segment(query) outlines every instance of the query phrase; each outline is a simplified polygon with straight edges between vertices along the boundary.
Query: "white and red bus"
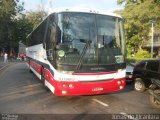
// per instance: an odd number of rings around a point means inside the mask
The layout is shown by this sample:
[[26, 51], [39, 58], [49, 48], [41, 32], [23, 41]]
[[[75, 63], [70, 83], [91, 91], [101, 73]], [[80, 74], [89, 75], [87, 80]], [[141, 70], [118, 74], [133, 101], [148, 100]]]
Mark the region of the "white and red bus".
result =
[[27, 62], [31, 71], [33, 71], [38, 77], [43, 82], [44, 86], [51, 90], [54, 94], [58, 96], [77, 95], [87, 95], [100, 94], [117, 91], [123, 89], [126, 83], [125, 78], [126, 73], [125, 54], [125, 44], [123, 26], [123, 20], [120, 16], [112, 14], [106, 14], [98, 12], [82, 12], [66, 10], [67, 11], [56, 12], [51, 14], [34, 30], [29, 34], [28, 39], [28, 46], [26, 50]]

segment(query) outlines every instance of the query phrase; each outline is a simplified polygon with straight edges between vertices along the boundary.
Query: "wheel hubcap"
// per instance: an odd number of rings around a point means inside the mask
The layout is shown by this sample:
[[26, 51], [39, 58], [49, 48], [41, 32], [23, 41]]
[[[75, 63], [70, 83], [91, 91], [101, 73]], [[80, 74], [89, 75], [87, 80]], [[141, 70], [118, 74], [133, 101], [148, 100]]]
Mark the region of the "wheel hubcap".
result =
[[141, 90], [142, 86], [141, 82], [136, 82], [135, 85], [136, 90]]

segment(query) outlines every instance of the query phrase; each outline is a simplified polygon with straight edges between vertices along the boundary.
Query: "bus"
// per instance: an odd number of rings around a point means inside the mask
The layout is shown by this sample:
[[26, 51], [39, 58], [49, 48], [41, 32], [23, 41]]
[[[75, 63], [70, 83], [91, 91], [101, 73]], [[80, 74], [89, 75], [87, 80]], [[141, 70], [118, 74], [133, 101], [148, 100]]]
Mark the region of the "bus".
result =
[[59, 96], [91, 95], [100, 94], [122, 90], [126, 84], [126, 63], [125, 57], [126, 53], [123, 24], [123, 18], [117, 15], [92, 11], [77, 11], [65, 10], [52, 13], [29, 34], [27, 38], [28, 40], [28, 45], [26, 49], [26, 60], [30, 70], [41, 80], [45, 87], [51, 91], [54, 95]]

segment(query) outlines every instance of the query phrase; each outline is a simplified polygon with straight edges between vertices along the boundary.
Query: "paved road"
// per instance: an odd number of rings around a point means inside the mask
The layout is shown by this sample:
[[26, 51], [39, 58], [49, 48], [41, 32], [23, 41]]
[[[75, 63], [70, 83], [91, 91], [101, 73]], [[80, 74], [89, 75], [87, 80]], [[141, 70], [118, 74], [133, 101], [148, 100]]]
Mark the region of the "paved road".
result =
[[90, 114], [88, 113], [95, 114], [137, 114], [135, 113], [142, 114], [159, 114], [160, 112], [160, 111], [152, 108], [149, 103], [148, 98], [148, 92], [143, 93], [138, 93], [134, 91], [132, 85], [128, 84], [124, 90], [116, 93], [112, 93], [103, 95], [88, 96], [66, 97], [58, 97], [54, 96], [51, 92], [45, 90], [39, 79], [32, 73], [31, 74], [25, 63], [21, 62], [21, 63], [12, 64], [4, 70], [0, 72], [0, 113], [6, 113], [29, 114]]
[[13, 63], [20, 62], [18, 60], [14, 59], [12, 61], [9, 59], [7, 63], [4, 63], [3, 61], [3, 57], [0, 57], [0, 71], [6, 67], [10, 64], [15, 64]]

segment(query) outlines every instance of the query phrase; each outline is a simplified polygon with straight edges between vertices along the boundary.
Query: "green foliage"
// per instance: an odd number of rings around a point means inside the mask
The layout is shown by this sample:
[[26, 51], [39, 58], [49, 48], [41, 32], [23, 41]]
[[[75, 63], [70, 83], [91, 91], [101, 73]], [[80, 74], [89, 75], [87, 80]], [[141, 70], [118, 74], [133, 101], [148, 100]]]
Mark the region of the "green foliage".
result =
[[[134, 4], [139, 4], [145, 2], [145, 0], [117, 0], [117, 4], [121, 5], [122, 4], [124, 3], [125, 5]], [[154, 3], [160, 3], [160, 0], [153, 0]]]
[[33, 28], [31, 23], [28, 22], [30, 21], [26, 20], [28, 19], [22, 18], [15, 21], [16, 28], [15, 26], [14, 30], [14, 40], [13, 41], [17, 44], [14, 46], [17, 46], [19, 41], [22, 41], [22, 43], [26, 44], [27, 40], [26, 42], [26, 38], [30, 32], [31, 32]]
[[125, 19], [125, 25], [126, 37], [126, 41], [127, 45], [128, 45], [137, 50], [139, 50], [143, 48], [141, 47], [148, 43], [150, 38], [149, 37], [149, 33], [151, 29], [151, 23], [148, 21], [153, 20], [157, 21], [156, 22], [154, 25], [154, 26], [156, 29], [160, 29], [160, 13], [159, 15], [160, 8], [160, 4], [157, 3], [160, 1], [160, 0], [117, 0], [117, 3], [120, 4], [125, 4], [125, 6], [123, 10], [116, 12], [122, 15]]
[[[38, 26], [42, 21], [46, 18], [47, 14], [45, 11], [41, 10], [36, 10], [38, 11], [30, 11], [26, 13], [25, 19], [30, 28], [29, 27], [30, 31], [30, 32], [28, 30], [27, 34], [28, 34]], [[22, 42], [26, 44], [28, 41], [24, 41], [26, 42]], [[27, 38], [27, 35], [26, 36]]]
[[1, 0], [0, 3], [0, 50], [1, 52], [4, 47], [8, 53], [10, 48], [11, 50], [11, 48], [15, 47], [14, 40], [13, 41], [15, 29], [16, 25], [14, 21], [15, 21], [16, 15], [17, 17], [19, 13], [20, 14], [23, 10], [23, 3], [18, 2], [18, 0]]
[[127, 58], [130, 57], [131, 57], [131, 52], [135, 50], [134, 49], [132, 46], [128, 45], [127, 46]]
[[18, 52], [18, 42], [21, 41], [25, 44], [26, 42], [26, 38], [27, 36], [33, 29], [35, 27], [42, 21], [47, 14], [47, 13], [43, 11], [44, 10], [34, 12], [30, 12], [25, 15], [23, 11], [24, 10], [23, 5], [24, 7], [24, 3], [23, 2], [19, 2], [19, 0], [0, 0], [0, 52], [2, 52], [5, 47], [5, 52], [8, 52], [12, 51], [16, 53]]
[[136, 53], [135, 57], [138, 58], [144, 58], [142, 59], [146, 58], [150, 58], [151, 56], [151, 55], [148, 51], [144, 50], [140, 50]]
[[41, 10], [36, 10], [38, 11], [30, 11], [26, 13], [26, 18], [31, 25], [32, 23], [33, 28], [35, 28], [46, 18], [47, 14], [46, 12]]
[[127, 61], [128, 63], [133, 62], [138, 62], [138, 61], [151, 59], [151, 55], [148, 51], [144, 50], [139, 50], [135, 55], [133, 58], [131, 55], [128, 55], [127, 57]]
[[117, 0], [117, 4], [121, 4], [125, 3], [126, 5], [130, 4], [141, 3], [145, 0]]
[[135, 58], [132, 57], [128, 57], [127, 59], [127, 63], [134, 63], [144, 60], [150, 60], [152, 58], [139, 58], [133, 57]]

